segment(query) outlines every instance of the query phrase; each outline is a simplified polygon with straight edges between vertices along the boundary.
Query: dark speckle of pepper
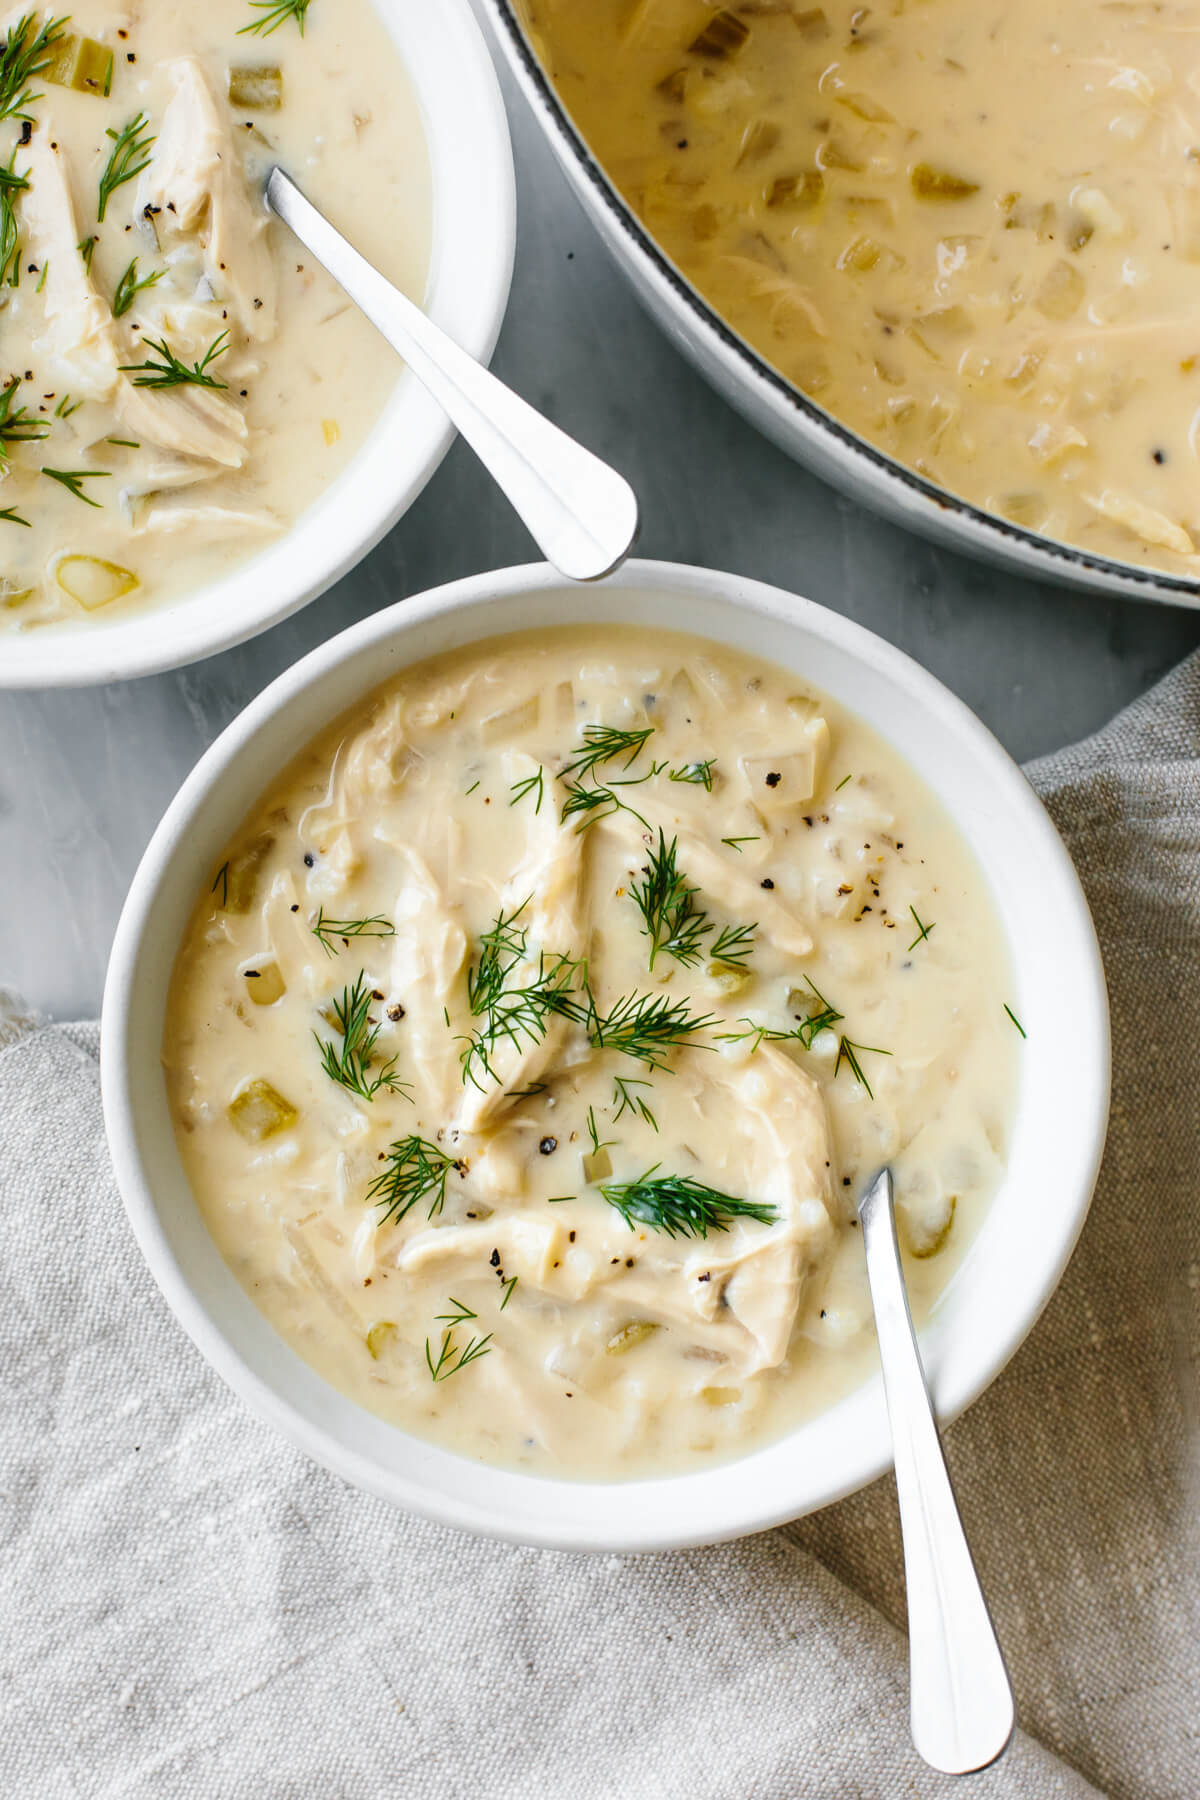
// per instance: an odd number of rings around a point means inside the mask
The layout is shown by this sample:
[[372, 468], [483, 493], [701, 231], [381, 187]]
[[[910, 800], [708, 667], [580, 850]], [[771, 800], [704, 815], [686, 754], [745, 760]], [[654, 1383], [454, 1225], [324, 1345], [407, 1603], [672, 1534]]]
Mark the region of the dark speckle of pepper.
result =
[[760, 885], [763, 889], [772, 890], [775, 884], [772, 878], [765, 878], [761, 881]]
[[765, 777], [765, 782], [768, 787], [773, 788], [778, 786], [782, 778], [781, 772], [768, 772]]
[[1156, 464], [1161, 465], [1167, 460], [1165, 451], [1160, 448], [1156, 448], [1153, 452], [1153, 460]]
[[489, 1260], [492, 1267], [499, 1267], [500, 1263], [500, 1251], [495, 1247]]
[[557, 1139], [552, 1136], [547, 1136], [539, 1141], [539, 1152], [545, 1156], [552, 1154], [557, 1148]]
[[303, 857], [304, 866], [311, 869], [315, 863], [315, 858], [311, 852], [306, 852]]

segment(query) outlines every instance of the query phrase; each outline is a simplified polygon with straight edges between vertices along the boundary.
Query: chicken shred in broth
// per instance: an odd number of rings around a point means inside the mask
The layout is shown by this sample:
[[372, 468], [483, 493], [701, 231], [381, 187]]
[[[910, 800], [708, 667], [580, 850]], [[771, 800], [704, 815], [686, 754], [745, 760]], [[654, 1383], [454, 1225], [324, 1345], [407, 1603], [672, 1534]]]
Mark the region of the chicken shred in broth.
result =
[[328, 731], [262, 795], [199, 899], [173, 974], [163, 1049], [178, 1145], [197, 1202], [224, 1259], [276, 1329], [329, 1382], [388, 1420], [478, 1459], [548, 1474], [620, 1479], [696, 1467], [773, 1439], [862, 1380], [873, 1348], [854, 1197], [882, 1160], [893, 1162], [913, 1306], [925, 1313], [957, 1265], [1001, 1177], [1019, 1053], [1003, 937], [974, 861], [930, 792], [866, 724], [783, 669], [683, 635], [574, 627], [497, 639], [412, 668]]
[[17, 11], [3, 22], [11, 82], [0, 77], [0, 159], [10, 178], [0, 185], [0, 631], [79, 624], [192, 592], [274, 543], [349, 463], [378, 417], [398, 371], [370, 326], [266, 209], [261, 190], [266, 169], [278, 160], [392, 278], [419, 298], [427, 271], [429, 180], [417, 109], [402, 65], [370, 0], [316, 0], [304, 15], [305, 30], [243, 0], [208, 0], [200, 8], [155, 0], [78, 0], [66, 19]]
[[1200, 321], [1194, 300], [1200, 259], [1200, 42], [1194, 9], [1179, 0], [1073, 0], [1050, 8], [1036, 0], [752, 1], [717, 11], [703, 0], [520, 0], [519, 8], [559, 92], [609, 175], [672, 259], [731, 325], [820, 407], [904, 464], [1007, 520], [1106, 557], [1200, 575]]

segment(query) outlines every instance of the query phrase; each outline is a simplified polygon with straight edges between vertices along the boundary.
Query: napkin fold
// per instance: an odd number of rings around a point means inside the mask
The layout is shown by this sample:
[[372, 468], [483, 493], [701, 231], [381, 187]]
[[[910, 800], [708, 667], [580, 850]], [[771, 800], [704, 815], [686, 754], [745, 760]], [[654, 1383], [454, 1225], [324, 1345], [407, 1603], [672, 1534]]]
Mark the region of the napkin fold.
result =
[[396, 1512], [313, 1466], [247, 1413], [200, 1359], [161, 1301], [128, 1232], [107, 1159], [99, 1100], [95, 1025], [40, 1026], [8, 1005], [0, 1038], [0, 1795], [20, 1800], [758, 1800], [935, 1800], [968, 1792], [982, 1800], [1195, 1800], [1200, 1791], [1200, 1205], [1200, 659], [1192, 659], [1094, 738], [1030, 770], [1079, 866], [1102, 939], [1114, 1011], [1114, 1116], [1101, 1184], [1078, 1251], [1044, 1317], [1004, 1374], [948, 1435], [949, 1462], [1008, 1657], [1024, 1728], [999, 1766], [962, 1786], [926, 1771], [908, 1745], [901, 1550], [890, 1479], [799, 1524], [728, 1546], [669, 1555], [587, 1557], [523, 1550], [466, 1538]]

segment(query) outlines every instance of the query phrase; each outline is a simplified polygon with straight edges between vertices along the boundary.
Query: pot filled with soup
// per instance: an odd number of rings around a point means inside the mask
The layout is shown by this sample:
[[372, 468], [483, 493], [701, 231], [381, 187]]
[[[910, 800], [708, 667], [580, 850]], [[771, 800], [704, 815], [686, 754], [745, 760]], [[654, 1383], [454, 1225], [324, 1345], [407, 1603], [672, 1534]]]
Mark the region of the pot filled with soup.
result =
[[922, 531], [1066, 580], [1189, 600], [1200, 575], [1199, 444], [1200, 366], [1192, 291], [1200, 243], [1200, 71], [1188, 9], [1169, 5], [923, 5], [757, 0], [718, 9], [706, 0], [491, 0], [503, 41], [580, 195], [655, 311], [726, 395], [801, 459]]
[[[182, 1318], [239, 1386], [248, 1361], [302, 1441], [342, 1466], [329, 1427], [351, 1453], [355, 1478], [408, 1504], [542, 1541], [685, 1541], [800, 1509], [851, 1485], [887, 1453], [856, 1201], [882, 1163], [893, 1167], [909, 1291], [944, 1407], [962, 1404], [1037, 1312], [1086, 1206], [1104, 1110], [1103, 996], [1085, 907], [1053, 828], [984, 732], [901, 657], [830, 614], [711, 575], [639, 564], [595, 593], [591, 623], [563, 622], [563, 584], [548, 571], [513, 571], [399, 608], [314, 654], [211, 751], [152, 846], [118, 935], [105, 1010], [109, 1134], [139, 1235]], [[684, 1509], [669, 1530], [643, 1505], [665, 1486]], [[1060, 1008], [1083, 1045], [1067, 1069], [1054, 1046]], [[463, 1484], [487, 1498], [468, 1519]]]
[[[416, 31], [391, 0], [219, 0], [197, 10], [149, 1], [78, 0], [69, 15], [21, 11], [0, 26], [0, 680], [101, 678], [177, 661], [245, 635], [304, 601], [369, 547], [431, 472], [450, 438], [444, 419], [338, 287], [266, 208], [262, 184], [279, 163], [380, 268], [478, 352], [488, 354], [506, 295], [511, 249], [507, 140], [490, 70], [470, 16], [452, 4], [432, 30]], [[480, 204], [494, 206], [491, 226], [475, 235], [459, 153], [465, 128], [481, 147]]]

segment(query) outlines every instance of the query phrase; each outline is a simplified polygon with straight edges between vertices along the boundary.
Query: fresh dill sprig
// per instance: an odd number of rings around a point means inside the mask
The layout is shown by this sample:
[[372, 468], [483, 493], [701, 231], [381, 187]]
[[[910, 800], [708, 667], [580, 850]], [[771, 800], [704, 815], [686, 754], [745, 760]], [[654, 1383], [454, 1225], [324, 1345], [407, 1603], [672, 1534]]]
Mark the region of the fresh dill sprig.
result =
[[852, 778], [852, 774], [847, 774], [835, 787], [834, 792], [840, 792], [843, 787], [849, 783]]
[[227, 907], [228, 899], [228, 883], [230, 864], [228, 859], [217, 872], [211, 887], [211, 892], [215, 893], [219, 883], [222, 890], [221, 904], [222, 908]]
[[209, 347], [203, 358], [189, 366], [176, 357], [165, 340], [145, 340], [145, 347], [154, 352], [159, 361], [151, 357], [137, 365], [122, 365], [121, 370], [136, 375], [133, 385], [138, 388], [165, 389], [185, 385], [194, 385], [210, 389], [225, 390], [228, 385], [207, 372], [211, 364], [229, 349], [228, 331], [222, 331]]
[[499, 1312], [504, 1311], [518, 1282], [518, 1277], [514, 1275], [503, 1282], [503, 1298], [500, 1303]]
[[598, 1155], [602, 1149], [611, 1148], [616, 1140], [601, 1140], [599, 1134], [593, 1106], [589, 1105], [586, 1122], [592, 1148], [591, 1155]]
[[251, 22], [240, 29], [238, 35], [255, 34], [263, 36], [270, 35], [288, 20], [294, 19], [303, 38], [307, 12], [312, 0], [249, 0], [251, 7], [263, 13], [263, 17]]
[[14, 409], [14, 405], [21, 382], [19, 377], [15, 377], [0, 393], [0, 463], [8, 460], [8, 447], [13, 444], [38, 441], [49, 435], [49, 426], [22, 406]]
[[640, 1117], [657, 1132], [659, 1128], [656, 1117], [643, 1097], [631, 1091], [636, 1088], [653, 1087], [651, 1082], [638, 1078], [615, 1077], [612, 1105], [615, 1109], [612, 1116], [614, 1125], [627, 1110], [636, 1117]]
[[823, 1031], [830, 1030], [843, 1020], [844, 1016], [826, 1000], [809, 978], [804, 977], [811, 994], [806, 1016], [797, 1015], [797, 1023], [789, 1029], [770, 1028], [744, 1016], [740, 1022], [747, 1028], [741, 1031], [720, 1033], [720, 1041], [739, 1042], [753, 1039], [752, 1051], [758, 1049], [762, 1042], [797, 1041], [806, 1052], [811, 1050], [816, 1037]]
[[[439, 1382], [458, 1372], [471, 1362], [489, 1353], [489, 1348], [493, 1334], [489, 1333], [482, 1337], [472, 1337], [464, 1348], [460, 1349], [454, 1342], [451, 1326], [447, 1326], [443, 1333], [439, 1352], [435, 1362], [430, 1341], [425, 1339], [425, 1356], [428, 1369], [434, 1382]], [[478, 1316], [472, 1313], [469, 1318]]]
[[106, 134], [113, 144], [107, 163], [99, 179], [98, 220], [104, 223], [108, 203], [114, 193], [122, 186], [139, 176], [150, 164], [149, 148], [155, 141], [155, 135], [148, 132], [149, 118], [141, 112], [119, 131], [108, 128]]
[[77, 248], [86, 271], [90, 273], [95, 250], [99, 240], [97, 235], [90, 235], [78, 243]]
[[61, 37], [66, 17], [52, 19], [35, 31], [35, 15], [23, 16], [11, 26], [0, 53], [0, 121], [6, 118], [29, 119], [31, 115], [28, 110], [43, 95], [30, 91], [28, 84], [42, 74], [52, 61], [51, 51]]
[[649, 968], [653, 970], [657, 956], [664, 952], [686, 967], [695, 966], [703, 952], [703, 938], [714, 929], [705, 913], [694, 904], [698, 889], [690, 885], [677, 866], [678, 840], [673, 838], [669, 846], [660, 826], [657, 847], [650, 851], [648, 862], [630, 888], [630, 895], [641, 914], [644, 932], [650, 939]]
[[635, 730], [592, 724], [583, 727], [582, 742], [558, 772], [560, 779], [579, 778], [585, 775], [594, 776], [596, 770], [607, 762], [624, 757], [623, 768], [628, 770], [655, 731], [653, 726]]
[[20, 515], [15, 507], [0, 510], [0, 521], [7, 522], [32, 529], [31, 522]]
[[535, 816], [539, 814], [544, 796], [544, 769], [540, 764], [535, 774], [521, 779], [510, 786], [511, 797], [509, 807], [515, 806], [530, 793], [536, 793]]
[[338, 949], [336, 939], [346, 940], [357, 937], [376, 937], [383, 938], [395, 935], [394, 926], [384, 915], [374, 915], [365, 919], [339, 920], [325, 917], [323, 904], [319, 909], [317, 918], [311, 929], [330, 958], [336, 956]]
[[662, 767], [656, 764], [648, 775], [623, 781], [615, 781], [607, 785], [586, 785], [581, 782], [569, 781], [561, 815], [561, 822], [565, 824], [570, 818], [580, 816], [581, 822], [576, 828], [577, 834], [622, 810], [629, 812], [648, 830], [648, 821], [632, 806], [620, 798], [616, 790], [641, 785]]
[[672, 1237], [704, 1238], [710, 1230], [725, 1230], [735, 1218], [749, 1218], [768, 1225], [778, 1217], [774, 1207], [737, 1198], [714, 1189], [690, 1177], [674, 1175], [657, 1176], [658, 1163], [633, 1182], [600, 1184], [600, 1193], [619, 1212], [631, 1230], [636, 1223], [646, 1224]]
[[28, 170], [25, 176], [17, 176], [14, 170], [18, 147], [14, 147], [7, 165], [0, 165], [0, 286], [7, 285], [15, 289], [20, 283], [20, 262], [22, 250], [16, 207], [16, 195], [28, 187]]
[[690, 762], [670, 771], [668, 779], [672, 782], [702, 785], [709, 793], [713, 789], [715, 758], [710, 758], [703, 761]]
[[735, 837], [725, 837], [721, 839], [722, 843], [733, 848], [740, 854], [741, 850], [741, 845], [747, 842], [759, 841], [759, 834], [752, 834]]
[[1028, 1037], [1024, 1027], [1010, 1007], [1005, 1002], [1004, 1010], [1024, 1040]]
[[667, 1052], [692, 1044], [697, 1034], [718, 1022], [714, 1015], [694, 1015], [685, 999], [671, 999], [668, 995], [632, 992], [620, 998], [605, 1015], [599, 1013], [588, 989], [586, 1021], [593, 1048], [612, 1050], [629, 1056], [651, 1068], [663, 1069]]
[[69, 393], [62, 397], [55, 409], [55, 416], [64, 420], [69, 419], [83, 405], [83, 401], [73, 401]]
[[428, 1199], [429, 1204], [427, 1216], [430, 1220], [442, 1211], [445, 1201], [447, 1178], [451, 1169], [461, 1167], [456, 1160], [442, 1151], [437, 1145], [416, 1135], [411, 1135], [392, 1143], [386, 1157], [386, 1167], [370, 1184], [365, 1199], [380, 1209], [379, 1224], [400, 1221], [414, 1207]]
[[40, 472], [55, 481], [65, 488], [75, 497], [91, 507], [99, 509], [102, 503], [91, 498], [84, 490], [82, 485], [85, 480], [96, 478], [111, 478], [111, 471], [68, 471], [58, 470], [43, 466]]
[[834, 1072], [836, 1077], [845, 1062], [855, 1079], [865, 1090], [870, 1098], [874, 1099], [872, 1087], [859, 1061], [860, 1054], [875, 1054], [890, 1057], [892, 1053], [887, 1050], [855, 1043], [844, 1035], [839, 1038], [838, 1052]]
[[568, 956], [541, 951], [534, 960], [528, 949], [527, 930], [517, 923], [529, 903], [528, 898], [508, 915], [501, 911], [490, 930], [481, 937], [479, 957], [467, 972], [468, 1000], [471, 1013], [482, 1022], [465, 1040], [460, 1059], [463, 1079], [483, 1091], [480, 1070], [494, 1082], [500, 1080], [491, 1061], [497, 1048], [506, 1039], [517, 1049], [543, 1040], [555, 1015], [579, 1019], [582, 1010], [572, 996], [582, 965]]
[[447, 1323], [451, 1326], [478, 1319], [478, 1314], [450, 1295], [447, 1304], [455, 1310], [445, 1314], [435, 1315], [437, 1322]]
[[907, 947], [910, 952], [921, 942], [928, 939], [932, 931], [937, 928], [935, 923], [924, 924], [916, 913], [914, 906], [910, 905], [910, 913], [918, 929], [918, 935]]
[[165, 270], [156, 270], [139, 279], [137, 274], [138, 260], [135, 256], [118, 281], [114, 294], [111, 310], [115, 318], [123, 317], [130, 309], [139, 293], [154, 286], [163, 278]]
[[319, 1049], [323, 1066], [330, 1079], [370, 1103], [381, 1089], [404, 1094], [406, 1086], [393, 1073], [397, 1057], [391, 1057], [373, 1077], [369, 1073], [372, 1055], [382, 1027], [370, 1022], [369, 1014], [374, 995], [367, 983], [365, 971], [361, 971], [352, 987], [346, 987], [333, 1005], [334, 1018], [341, 1042], [322, 1039], [315, 1030], [313, 1035]]
[[754, 947], [754, 935], [757, 929], [757, 921], [749, 925], [743, 925], [723, 927], [709, 948], [712, 961], [741, 968]]

